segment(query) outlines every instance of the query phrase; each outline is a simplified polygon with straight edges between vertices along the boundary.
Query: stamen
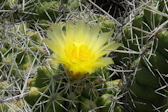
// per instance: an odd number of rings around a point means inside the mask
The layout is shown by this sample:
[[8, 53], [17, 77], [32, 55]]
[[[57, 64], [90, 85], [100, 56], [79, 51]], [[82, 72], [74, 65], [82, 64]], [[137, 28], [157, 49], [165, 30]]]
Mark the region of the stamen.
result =
[[86, 60], [90, 60], [90, 55], [88, 54], [91, 54], [91, 50], [87, 47], [88, 46], [83, 43], [78, 41], [79, 42], [73, 42], [74, 46], [70, 47], [67, 46], [67, 54], [72, 58], [70, 59], [74, 62], [76, 62], [77, 59], [83, 60], [88, 61]]
[[80, 52], [80, 48], [83, 44], [84, 43], [77, 41], [79, 42], [73, 42], [74, 46], [75, 45], [77, 52], [77, 59], [81, 57], [79, 56]]

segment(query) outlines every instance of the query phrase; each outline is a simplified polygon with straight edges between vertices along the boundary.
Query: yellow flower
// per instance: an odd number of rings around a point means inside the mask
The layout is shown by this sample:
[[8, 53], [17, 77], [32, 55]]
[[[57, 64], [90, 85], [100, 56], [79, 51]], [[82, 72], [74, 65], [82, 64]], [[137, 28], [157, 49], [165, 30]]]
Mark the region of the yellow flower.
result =
[[79, 20], [75, 25], [70, 21], [69, 20], [66, 24], [66, 31], [63, 31], [61, 27], [57, 24], [52, 24], [52, 30], [47, 30], [47, 36], [52, 40], [45, 39], [43, 40], [55, 54], [52, 57], [53, 61], [56, 61], [63, 64], [65, 67], [68, 74], [69, 75], [75, 77], [73, 78], [77, 78], [87, 74], [88, 73], [93, 73], [95, 68], [107, 66], [109, 64], [113, 64], [113, 60], [111, 58], [105, 57], [101, 57], [104, 55], [110, 52], [110, 50], [114, 50], [118, 48], [120, 45], [119, 43], [115, 43], [115, 40], [110, 43], [106, 44], [109, 38], [112, 34], [112, 32], [109, 32], [103, 33], [99, 35], [100, 28], [99, 25], [89, 27], [83, 20]]

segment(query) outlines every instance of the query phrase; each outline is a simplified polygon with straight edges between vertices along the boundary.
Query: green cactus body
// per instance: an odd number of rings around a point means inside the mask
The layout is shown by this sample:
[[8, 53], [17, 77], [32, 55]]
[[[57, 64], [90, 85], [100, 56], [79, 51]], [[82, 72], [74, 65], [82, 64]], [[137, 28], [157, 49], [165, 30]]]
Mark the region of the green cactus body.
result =
[[[141, 69], [137, 71], [135, 77], [137, 82], [143, 85], [150, 86], [148, 87], [156, 88], [156, 89], [160, 87], [160, 82], [159, 75], [157, 74], [155, 74], [155, 77], [148, 69], [148, 67], [147, 69], [145, 65], [144, 67], [144, 65], [140, 63], [139, 65], [139, 69]], [[150, 79], [148, 80], [143, 80], [145, 79]]]
[[138, 98], [133, 96], [132, 99], [133, 97], [133, 103], [129, 103], [130, 107], [133, 109], [134, 109], [135, 112], [154, 112], [153, 108], [152, 103], [144, 100], [142, 100]]
[[[148, 24], [151, 28], [157, 27], [160, 23], [162, 16], [161, 16], [157, 14], [155, 14], [148, 10], [145, 10], [144, 13], [145, 18]], [[156, 26], [153, 26], [154, 25]]]
[[[145, 22], [144, 18], [144, 14], [143, 13], [141, 14], [136, 16], [134, 20], [132, 22], [132, 26], [143, 30], [148, 31], [147, 25], [146, 27], [144, 24], [144, 20]], [[141, 31], [137, 30], [133, 28], [133, 35], [134, 37], [136, 33], [136, 36], [141, 37], [145, 35], [147, 35]]]
[[69, 112], [78, 112], [78, 111], [74, 109], [70, 109]]
[[[168, 97], [167, 99], [168, 93], [163, 94], [165, 95], [165, 99], [164, 97], [162, 104], [163, 108], [162, 107], [161, 112], [165, 112], [166, 109], [168, 109]], [[166, 87], [166, 90], [168, 90], [168, 87]]]
[[4, 91], [1, 90], [6, 89], [10, 86], [9, 85], [6, 81], [2, 81], [4, 82], [0, 82], [0, 95], [4, 94], [6, 97], [8, 94], [8, 93]]
[[[117, 75], [123, 74], [117, 80], [112, 80], [111, 75], [117, 71], [111, 71], [106, 68], [101, 68], [94, 73], [77, 80], [72, 80], [67, 76], [63, 67], [61, 64], [46, 59], [50, 54], [51, 52], [40, 40], [46, 36], [44, 29], [49, 29], [52, 22], [66, 21], [69, 19], [76, 21], [76, 19], [81, 17], [86, 16], [85, 20], [90, 24], [98, 23], [101, 27], [101, 32], [108, 32], [115, 29], [115, 23], [104, 16], [97, 14], [93, 14], [93, 18], [89, 19], [87, 10], [82, 9], [86, 8], [82, 2], [83, 0], [30, 0], [23, 3], [26, 0], [5, 0], [2, 9], [6, 11], [1, 15], [5, 15], [7, 17], [0, 16], [1, 17], [6, 19], [0, 21], [0, 22], [7, 21], [3, 23], [2, 30], [9, 30], [2, 36], [0, 35], [0, 42], [4, 42], [0, 52], [0, 82], [0, 90], [4, 90], [5, 92], [0, 91], [0, 95], [3, 95], [9, 98], [15, 95], [20, 95], [24, 89], [26, 96], [22, 99], [27, 102], [26, 105], [31, 107], [40, 108], [37, 112], [41, 110], [43, 112], [88, 112], [92, 111], [97, 112], [124, 112], [124, 109], [117, 103], [124, 100], [122, 99], [115, 99], [122, 96], [122, 93], [126, 87], [122, 88], [124, 85], [122, 82], [123, 75], [130, 74], [132, 79], [132, 73], [117, 73]], [[165, 106], [161, 111], [162, 112], [167, 108], [167, 88], [159, 91], [166, 97], [161, 96], [155, 91], [166, 83], [161, 79], [163, 78], [168, 79], [164, 75], [168, 73], [167, 68], [168, 64], [167, 63], [168, 54], [167, 49], [168, 39], [167, 24], [160, 29], [156, 34], [150, 37], [151, 33], [150, 31], [156, 28], [167, 20], [168, 17], [149, 11], [151, 8], [148, 7], [134, 18], [130, 26], [125, 28], [123, 32], [124, 34], [122, 41], [123, 45], [120, 49], [122, 50], [126, 47], [134, 51], [139, 52], [140, 48], [144, 50], [143, 46], [156, 48], [151, 45], [147, 45], [149, 41], [156, 41], [150, 38], [156, 37], [158, 40], [158, 47], [155, 52], [151, 52], [155, 55], [150, 55], [150, 52], [145, 52], [142, 54], [129, 54], [117, 53], [122, 57], [115, 58], [121, 66], [122, 64], [120, 58], [129, 58], [134, 65], [125, 64], [129, 69], [134, 70], [133, 68], [139, 66], [138, 70], [134, 72], [135, 78], [135, 82], [130, 86], [129, 91], [132, 98], [126, 103], [136, 112], [153, 112], [153, 106], [158, 107]], [[23, 104], [18, 102], [14, 104], [13, 100], [6, 103], [0, 103], [0, 111], [16, 111], [11, 109], [7, 103], [22, 108]], [[167, 13], [164, 1], [156, 1], [159, 6], [153, 9]], [[147, 57], [152, 66], [146, 65], [146, 62], [140, 57]], [[17, 88], [20, 87], [16, 92], [9, 94], [8, 90]], [[81, 15], [77, 16], [75, 14], [78, 9], [82, 10], [80, 14]], [[115, 37], [115, 32], [110, 39], [118, 41]], [[59, 22], [60, 26], [64, 26], [65, 22]], [[114, 65], [110, 65], [110, 67], [116, 66], [115, 63]], [[88, 13], [92, 15], [92, 10]], [[4, 34], [0, 28], [0, 33]], [[141, 60], [136, 60], [139, 56]], [[11, 27], [5, 29], [6, 26]], [[67, 28], [63, 27], [64, 31]], [[15, 8], [19, 8], [16, 11]], [[86, 14], [82, 14], [86, 11]], [[110, 55], [110, 56], [116, 53], [116, 52]], [[130, 78], [129, 76], [125, 78]]]
[[19, 54], [17, 54], [16, 61], [18, 64], [19, 66], [20, 64], [19, 68], [20, 66], [20, 69], [25, 69], [26, 70], [30, 68], [33, 61], [33, 56], [28, 53], [27, 53], [23, 51], [24, 52], [22, 52]]
[[67, 6], [68, 4], [67, 8], [70, 10], [73, 10], [79, 7], [79, 2], [82, 0], [77, 1], [79, 0], [68, 0], [67, 3], [68, 1]]
[[38, 68], [37, 71], [38, 73], [35, 81], [35, 85], [33, 86], [38, 87], [40, 88], [45, 86], [49, 83], [50, 79], [54, 73], [54, 71], [48, 66], [49, 67], [45, 66], [42, 66]]
[[[152, 105], [155, 105], [155, 107], [159, 107], [163, 105], [163, 104], [159, 102], [165, 102], [163, 101], [167, 99], [164, 97], [157, 93], [156, 94], [156, 89], [160, 88], [163, 84], [164, 86], [164, 82], [161, 78], [156, 71], [156, 69], [159, 70], [160, 73], [167, 73], [167, 72], [166, 68], [168, 64], [166, 62], [165, 58], [156, 51], [156, 55], [149, 58], [149, 60], [152, 65], [151, 69], [149, 69], [147, 66], [144, 66], [145, 62], [141, 60], [139, 64], [139, 71], [138, 69], [135, 75], [136, 81], [132, 84], [130, 88], [132, 93], [133, 93], [133, 100], [135, 100], [135, 104], [136, 105], [131, 107], [134, 108], [135, 111], [140, 112], [140, 108], [143, 108], [144, 111], [153, 111], [154, 107], [153, 109]], [[159, 93], [164, 94], [165, 94], [164, 90], [160, 90]], [[152, 71], [149, 71], [152, 70], [155, 75], [150, 72]], [[139, 61], [135, 61], [135, 65]], [[142, 103], [136, 103], [136, 101], [140, 102]], [[149, 55], [148, 53], [150, 52], [147, 52], [148, 56]], [[133, 105], [135, 105], [134, 104], [130, 104]], [[164, 77], [163, 75], [162, 77]]]
[[[168, 73], [167, 69], [168, 63], [167, 63], [165, 58], [164, 58], [157, 50], [155, 54], [150, 56], [149, 62], [152, 64], [151, 68], [152, 70], [156, 70], [156, 69], [160, 71], [162, 73]], [[152, 53], [149, 52], [147, 52], [146, 56], [148, 56]]]
[[99, 111], [96, 109], [97, 106], [95, 102], [86, 98], [82, 97], [80, 97], [81, 102], [80, 106], [80, 110], [84, 111], [82, 112], [87, 112], [92, 110], [93, 112], [93, 110], [97, 112]]
[[166, 20], [165, 17], [162, 16], [162, 15], [155, 13], [154, 12], [154, 10], [162, 11], [161, 12], [163, 11], [163, 8], [165, 8], [165, 3], [164, 5], [163, 1], [158, 2], [158, 5], [156, 6], [151, 7], [154, 9], [152, 12], [151, 10], [150, 12], [151, 8], [147, 7], [148, 8], [144, 10], [144, 13], [145, 19], [149, 26], [153, 29], [157, 27], [161, 24]]
[[82, 93], [84, 97], [89, 99], [96, 100], [98, 98], [99, 94], [94, 86], [95, 85], [90, 84], [86, 85], [89, 87], [87, 87], [84, 89], [83, 89]]
[[[168, 4], [166, 2], [162, 1], [156, 1], [155, 5], [157, 6], [152, 8], [147, 6], [144, 11], [141, 12], [140, 15], [136, 16], [134, 20], [132, 22], [132, 28], [125, 28], [124, 31], [124, 35], [125, 39], [122, 39], [124, 46], [125, 46], [132, 50], [140, 52], [139, 51], [139, 47], [140, 49], [145, 52], [141, 55], [135, 55], [136, 58], [131, 58], [130, 56], [130, 59], [135, 59], [130, 67], [133, 69], [136, 68], [138, 69], [133, 73], [135, 76], [135, 82], [131, 85], [130, 86], [131, 99], [129, 102], [131, 108], [136, 112], [152, 112], [156, 111], [155, 108], [161, 108], [157, 110], [159, 110], [163, 112], [165, 111], [167, 107], [166, 102], [167, 104], [167, 98], [165, 97], [164, 96], [167, 96], [166, 88], [162, 89], [161, 88], [165, 85], [165, 81], [167, 81], [167, 77], [164, 75], [168, 73], [167, 66], [168, 68], [167, 57], [168, 59], [167, 45], [168, 43], [167, 38], [167, 30], [164, 29], [167, 28], [167, 24], [163, 25], [165, 26], [160, 27], [161, 24], [167, 21], [167, 17], [165, 20], [165, 17], [160, 14], [155, 13], [154, 9], [155, 10], [159, 10], [157, 11], [168, 13], [165, 9], [165, 3]], [[149, 37], [148, 35], [149, 35], [150, 30], [153, 30], [157, 28], [161, 28], [160, 29], [153, 37]], [[121, 57], [128, 57], [128, 55], [122, 55], [121, 53]], [[159, 87], [159, 93], [157, 93], [157, 92]], [[148, 38], [144, 37], [146, 36], [150, 38]], [[157, 43], [158, 41], [158, 45], [157, 47]], [[162, 95], [159, 94], [163, 94], [163, 96]]]
[[70, 99], [70, 101], [66, 103], [68, 104], [66, 104], [68, 108], [66, 109], [69, 109], [73, 112], [73, 111], [77, 111], [79, 106], [79, 98], [76, 94], [75, 92], [70, 92], [70, 93], [66, 95], [68, 96], [66, 96], [69, 101]]
[[124, 109], [117, 104], [116, 104], [114, 108], [114, 112], [124, 112]]
[[[56, 1], [52, 1], [50, 2], [44, 2], [40, 5], [42, 6], [40, 6], [35, 9], [35, 13], [40, 14], [37, 16], [39, 16], [44, 19], [48, 19], [47, 14], [46, 16], [46, 12], [50, 15], [54, 15], [54, 13], [56, 17], [58, 13], [56, 10], [58, 10], [58, 4], [57, 6], [58, 2]], [[54, 9], [56, 11], [53, 11]], [[52, 8], [53, 10], [51, 10]], [[53, 16], [52, 18], [54, 18]]]
[[121, 79], [117, 79], [112, 81], [107, 81], [106, 83], [107, 87], [106, 92], [109, 94], [116, 95], [120, 90], [121, 92], [121, 90], [120, 86], [122, 82], [121, 83]]
[[111, 111], [118, 112], [124, 112], [124, 111], [115, 101], [115, 97], [111, 94], [104, 94], [99, 98], [98, 103], [98, 105], [105, 106], [101, 108], [100, 111], [101, 112], [107, 112]]
[[51, 101], [47, 102], [47, 103], [45, 107], [45, 111], [48, 112], [54, 112], [52, 111], [59, 112], [64, 112], [65, 108], [64, 110], [64, 101], [60, 99], [62, 99], [62, 94], [56, 94], [58, 93], [54, 94], [48, 99]]
[[1, 103], [0, 106], [0, 111], [3, 112], [8, 112], [9, 111], [9, 107], [4, 103]]
[[114, 29], [115, 27], [115, 26], [114, 22], [107, 19], [103, 17], [100, 17], [98, 18], [100, 23], [101, 23], [102, 28], [100, 29], [104, 32], [107, 32], [111, 30], [109, 29]]
[[[29, 92], [27, 96], [26, 95], [25, 99], [30, 105], [34, 105], [40, 97], [41, 96], [40, 92], [43, 93], [45, 91], [46, 87], [46, 86], [42, 88], [32, 87], [28, 88], [28, 92]], [[42, 96], [41, 101], [47, 98], [43, 97]]]
[[130, 89], [131, 89], [134, 94], [140, 99], [142, 99], [155, 103], [161, 103], [157, 101], [162, 101], [163, 97], [160, 95], [156, 93], [155, 94], [155, 89], [144, 85], [142, 85], [136, 82], [136, 83], [132, 85]]
[[101, 105], [106, 106], [102, 108], [101, 111], [104, 112], [108, 112], [110, 109], [110, 104], [111, 106], [113, 102], [112, 101], [112, 100], [114, 96], [111, 94], [105, 94], [100, 97], [98, 103], [99, 101], [99, 105]]
[[158, 37], [158, 50], [167, 60], [168, 56], [168, 52], [165, 50], [168, 49], [167, 45], [168, 41], [168, 37], [167, 39], [168, 35], [168, 31], [166, 30], [161, 32], [160, 32], [157, 37]]

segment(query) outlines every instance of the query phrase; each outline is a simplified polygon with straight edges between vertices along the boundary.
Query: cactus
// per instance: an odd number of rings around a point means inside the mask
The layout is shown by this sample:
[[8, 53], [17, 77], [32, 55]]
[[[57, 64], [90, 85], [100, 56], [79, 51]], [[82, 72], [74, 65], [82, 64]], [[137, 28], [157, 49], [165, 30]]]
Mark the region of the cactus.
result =
[[[139, 0], [139, 4], [127, 10], [127, 7], [131, 6], [130, 3], [134, 4], [134, 2], [123, 0], [124, 5], [128, 5], [124, 10], [126, 14], [118, 12], [115, 16], [123, 14], [131, 17], [130, 22], [126, 21], [129, 17], [124, 18], [122, 21], [120, 17], [116, 19], [101, 10], [102, 7], [97, 6], [89, 0], [30, 0], [26, 1], [22, 0], [8, 0], [4, 1], [0, 0], [1, 7], [0, 16], [0, 45], [0, 112], [19, 112], [23, 111], [34, 112], [115, 112], [128, 112], [132, 111], [139, 112], [151, 112], [158, 111], [163, 112], [168, 108], [167, 95], [168, 97], [167, 88], [167, 59], [168, 55], [167, 46], [168, 41], [167, 38], [168, 34], [167, 29], [168, 24], [167, 21], [167, 4], [168, 4], [166, 0], [151, 0], [151, 2], [147, 1]], [[67, 75], [67, 72], [72, 73], [68, 71], [64, 65], [52, 60], [56, 57], [50, 54], [54, 53], [43, 43], [43, 39], [47, 37], [52, 32], [53, 24], [55, 23], [63, 29], [63, 34], [66, 29], [66, 23], [71, 20], [73, 24], [80, 19], [84, 20], [88, 25], [93, 27], [91, 31], [95, 31], [94, 26], [98, 24], [100, 27], [100, 34], [108, 34], [108, 32], [114, 32], [109, 34], [111, 38], [104, 44], [107, 45], [113, 40], [123, 44], [119, 48], [103, 57], [111, 57], [115, 62], [107, 67], [97, 68], [96, 67], [95, 72], [79, 77], [72, 78], [72, 76]], [[134, 12], [138, 14], [133, 19]], [[97, 11], [100, 10], [104, 13], [103, 14]], [[109, 12], [116, 12], [109, 9]], [[88, 31], [88, 27], [84, 30]], [[115, 2], [115, 0], [109, 3]], [[95, 7], [89, 6], [94, 5]]]
[[[165, 86], [168, 78], [164, 75], [168, 73], [167, 68], [168, 65], [166, 56], [167, 52], [166, 50], [167, 46], [165, 43], [167, 38], [165, 29], [167, 26], [167, 21], [164, 16], [158, 13], [154, 12], [154, 10], [162, 12], [165, 12], [163, 8], [167, 7], [167, 3], [163, 1], [157, 1], [153, 4], [154, 6], [155, 7], [149, 6], [145, 7], [145, 10], [142, 11], [140, 15], [136, 16], [134, 20], [132, 22], [132, 28], [126, 28], [124, 34], [124, 35], [126, 39], [123, 40], [124, 45], [137, 52], [140, 52], [139, 55], [136, 55], [134, 60], [132, 64], [130, 66], [134, 71], [132, 74], [132, 78], [136, 78], [134, 82], [131, 80], [130, 88], [129, 88], [131, 96], [129, 103], [131, 108], [135, 111], [138, 112], [143, 112], [141, 111], [148, 112], [160, 111], [163, 112], [167, 107], [167, 102], [163, 101], [168, 99], [166, 98], [167, 94], [167, 91], [166, 93], [167, 87]], [[162, 10], [161, 8], [162, 5]]]
[[[46, 36], [42, 33], [45, 33], [44, 28], [46, 30], [50, 28], [51, 21], [55, 21], [56, 17], [63, 12], [58, 12], [57, 8], [63, 5], [68, 5], [67, 10], [71, 11], [79, 7], [79, 1], [74, 0], [71, 4], [68, 0], [68, 4], [66, 1], [61, 3], [57, 1], [49, 1], [51, 2], [40, 1], [41, 3], [37, 5], [37, 1], [30, 1], [30, 3], [26, 5], [31, 7], [27, 8], [22, 7], [22, 1], [4, 1], [4, 10], [13, 10], [14, 6], [20, 6], [18, 12], [12, 13], [13, 21], [7, 18], [7, 14], [5, 14], [6, 22], [18, 22], [12, 26], [13, 25], [7, 25], [5, 28], [8, 30], [3, 31], [3, 29], [0, 30], [1, 34], [5, 33], [7, 35], [2, 35], [1, 42], [4, 42], [1, 47], [1, 56], [0, 54], [1, 66], [1, 80], [3, 81], [0, 85], [1, 90], [0, 95], [6, 99], [1, 99], [0, 108], [1, 111], [14, 111], [18, 112], [23, 110], [30, 111], [39, 112], [37, 111], [51, 112], [76, 111], [81, 111], [85, 112], [90, 111], [103, 111], [105, 104], [99, 104], [99, 98], [108, 92], [114, 94], [116, 98], [118, 91], [122, 91], [118, 87], [120, 80], [118, 79], [115, 83], [107, 77], [112, 73], [105, 68], [101, 68], [96, 70], [96, 72], [91, 75], [77, 79], [70, 79], [67, 75], [66, 77], [65, 71], [62, 65], [52, 61], [48, 58], [50, 52], [41, 40]], [[96, 16], [95, 17], [99, 19], [98, 24], [105, 26], [100, 29], [104, 32], [108, 32], [111, 30], [104, 28], [107, 27], [114, 29], [114, 23], [104, 18]], [[122, 107], [119, 106], [115, 100], [115, 102], [111, 99], [107, 104], [113, 104], [114, 107], [120, 111]], [[42, 29], [41, 33], [31, 22], [33, 20], [39, 20], [38, 24]], [[19, 17], [23, 17], [21, 18], [26, 22], [20, 22]], [[64, 21], [57, 24], [64, 25]], [[31, 14], [25, 12], [31, 10]], [[113, 88], [109, 90], [107, 88]], [[34, 5], [35, 7], [31, 9]]]

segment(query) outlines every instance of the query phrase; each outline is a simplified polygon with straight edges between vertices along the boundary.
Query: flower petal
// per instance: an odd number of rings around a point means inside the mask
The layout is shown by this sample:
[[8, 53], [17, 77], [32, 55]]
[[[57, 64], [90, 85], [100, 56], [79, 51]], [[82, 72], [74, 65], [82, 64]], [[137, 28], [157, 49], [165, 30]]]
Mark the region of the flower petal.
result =
[[57, 35], [58, 38], [60, 38], [64, 39], [64, 36], [62, 35], [64, 35], [60, 26], [56, 24], [52, 24], [52, 26], [51, 26], [53, 31], [55, 35]]
[[65, 58], [65, 54], [61, 47], [62, 46], [57, 45], [54, 41], [51, 41], [47, 39], [43, 39], [43, 42], [47, 44], [50, 49], [59, 56], [63, 58]]
[[82, 39], [82, 42], [86, 44], [87, 46], [90, 40], [90, 26], [86, 25], [85, 27], [85, 31], [82, 33], [85, 33], [81, 35], [84, 35]]
[[62, 37], [58, 37], [57, 34], [53, 33], [52, 31], [48, 30], [47, 33], [48, 37], [56, 43], [54, 44], [59, 44], [60, 46], [64, 48], [64, 46], [63, 46], [65, 43], [63, 38]]
[[83, 36], [85, 29], [84, 31], [85, 27], [85, 24], [83, 20], [79, 20], [81, 21], [78, 21], [75, 27], [76, 32], [75, 30], [74, 40], [72, 41], [77, 42], [81, 42], [83, 40], [84, 34]]
[[47, 44], [52, 51], [56, 53], [58, 51], [55, 49], [57, 45], [56, 44], [54, 41], [51, 41], [47, 39], [43, 39], [43, 42]]
[[114, 32], [108, 32], [101, 34], [101, 35], [97, 40], [94, 47], [93, 46], [93, 51], [95, 51], [95, 52], [99, 49], [107, 42], [109, 38], [112, 34]]
[[121, 46], [121, 43], [112, 43], [116, 41], [114, 41], [110, 43], [109, 44], [109, 45], [104, 46], [103, 49], [111, 50], [115, 50], [116, 49], [120, 46]]
[[96, 62], [91, 65], [91, 67], [95, 68], [100, 67], [104, 67], [110, 64], [113, 64], [114, 63], [112, 59], [107, 57], [108, 58], [99, 58]]
[[[96, 54], [99, 58], [100, 57], [110, 52], [112, 51], [110, 50], [114, 50], [118, 48], [121, 44], [119, 43], [115, 43], [115, 41], [112, 41], [112, 42], [104, 46], [96, 52]], [[104, 50], [105, 50], [105, 51], [104, 52]]]
[[67, 72], [68, 73], [73, 76], [76, 77], [84, 75], [87, 73], [92, 73], [96, 67], [104, 67], [108, 65], [108, 64], [112, 64], [114, 63], [112, 59], [111, 58], [103, 57], [102, 56], [118, 48], [120, 45], [114, 41], [108, 44], [107, 45], [108, 40], [112, 34], [114, 32], [103, 33], [99, 36], [100, 27], [97, 25], [91, 27], [82, 20], [80, 20], [75, 25], [70, 21], [69, 20], [66, 24], [66, 28], [65, 32], [59, 25], [52, 24], [52, 30], [48, 30], [47, 33], [48, 37], [52, 40], [45, 39], [43, 40], [55, 54], [51, 58], [56, 61], [65, 65]]
[[75, 33], [74, 26], [71, 21], [68, 21], [66, 25], [66, 42], [69, 43], [73, 42], [74, 35]]
[[90, 40], [88, 46], [90, 49], [94, 47], [92, 46], [94, 46], [97, 39], [99, 33], [100, 27], [99, 25], [94, 25], [96, 26], [92, 26], [90, 30]]

